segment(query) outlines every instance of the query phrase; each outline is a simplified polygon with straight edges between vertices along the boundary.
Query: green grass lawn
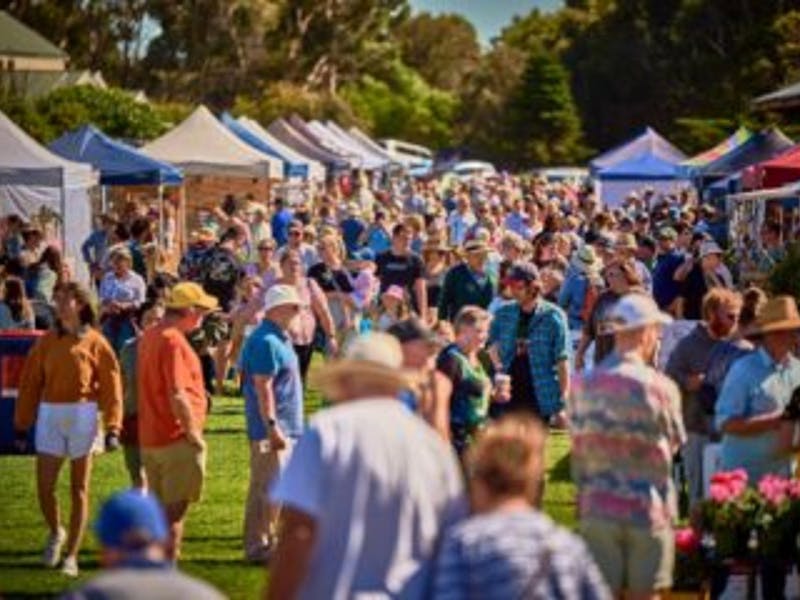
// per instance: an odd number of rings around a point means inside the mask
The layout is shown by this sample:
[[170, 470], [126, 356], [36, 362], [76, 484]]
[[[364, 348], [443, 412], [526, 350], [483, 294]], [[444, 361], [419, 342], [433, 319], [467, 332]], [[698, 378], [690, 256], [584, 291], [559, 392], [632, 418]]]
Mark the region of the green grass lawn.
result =
[[[207, 425], [208, 459], [208, 475], [203, 499], [189, 511], [181, 568], [212, 583], [231, 598], [254, 598], [265, 583], [266, 570], [243, 563], [241, 542], [242, 522], [248, 475], [248, 455], [241, 398], [225, 397], [216, 400]], [[0, 598], [51, 597], [91, 577], [98, 567], [94, 535], [88, 532], [80, 556], [81, 576], [78, 583], [63, 577], [58, 570], [45, 569], [40, 562], [46, 531], [37, 506], [34, 477], [34, 461], [32, 457], [4, 456], [0, 458]], [[574, 524], [574, 489], [569, 478], [568, 439], [564, 434], [553, 434], [548, 443], [548, 479], [545, 497], [545, 511], [556, 520], [569, 526]], [[122, 453], [98, 456], [95, 461], [91, 487], [92, 521], [102, 499], [128, 485]], [[63, 519], [68, 517], [68, 471], [62, 471], [59, 488]], [[319, 407], [319, 396], [312, 390], [307, 400], [307, 409], [311, 413]]]

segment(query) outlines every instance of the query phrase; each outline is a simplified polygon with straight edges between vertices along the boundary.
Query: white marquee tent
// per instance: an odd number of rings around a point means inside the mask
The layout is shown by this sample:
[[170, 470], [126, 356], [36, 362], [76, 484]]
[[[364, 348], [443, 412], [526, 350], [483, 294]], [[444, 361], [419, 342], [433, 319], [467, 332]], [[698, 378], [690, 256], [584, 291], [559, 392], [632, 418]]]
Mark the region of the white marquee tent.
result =
[[63, 159], [42, 146], [0, 112], [0, 215], [17, 214], [28, 220], [45, 211], [57, 216], [62, 246], [65, 257], [74, 262], [74, 278], [88, 284], [89, 278], [87, 267], [81, 259], [80, 247], [92, 231], [92, 212], [88, 189], [97, 184], [98, 178], [90, 165]]
[[206, 107], [201, 105], [185, 120], [167, 133], [141, 148], [142, 152], [156, 159], [170, 163], [183, 169], [185, 174], [230, 177], [267, 177], [271, 179], [283, 179], [283, 164], [280, 159], [258, 151], [240, 139], [220, 122]]
[[326, 170], [323, 164], [296, 151], [273, 136], [258, 122], [247, 117], [241, 117], [237, 120], [253, 134], [261, 138], [281, 155], [293, 161], [308, 165], [308, 176], [310, 180], [324, 181], [326, 177]]

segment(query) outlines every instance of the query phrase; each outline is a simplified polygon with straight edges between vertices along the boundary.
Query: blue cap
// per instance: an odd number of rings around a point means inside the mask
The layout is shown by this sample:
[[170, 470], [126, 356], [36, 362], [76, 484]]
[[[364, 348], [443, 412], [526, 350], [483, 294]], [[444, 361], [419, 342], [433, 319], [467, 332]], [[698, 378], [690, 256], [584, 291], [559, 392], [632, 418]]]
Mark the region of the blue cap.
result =
[[104, 503], [95, 524], [95, 533], [104, 547], [123, 549], [137, 549], [152, 543], [166, 542], [168, 535], [168, 526], [162, 507], [154, 496], [132, 489], [115, 494]]
[[364, 247], [352, 253], [353, 260], [360, 261], [375, 261], [375, 253], [370, 247]]

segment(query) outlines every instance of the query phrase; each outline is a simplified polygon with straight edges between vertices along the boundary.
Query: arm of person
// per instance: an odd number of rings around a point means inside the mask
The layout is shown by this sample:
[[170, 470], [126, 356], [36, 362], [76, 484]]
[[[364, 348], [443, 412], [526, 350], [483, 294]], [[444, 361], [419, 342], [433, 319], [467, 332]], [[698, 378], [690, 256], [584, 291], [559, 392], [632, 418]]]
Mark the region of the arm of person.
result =
[[562, 311], [558, 311], [554, 325], [552, 346], [554, 350], [560, 390], [562, 398], [566, 400], [569, 393], [569, 365], [568, 360], [569, 354], [568, 350], [569, 336], [569, 331], [566, 316]]
[[98, 404], [102, 411], [106, 432], [118, 434], [122, 426], [123, 402], [123, 394], [121, 368], [112, 348], [106, 340], [102, 339], [102, 344], [98, 352], [97, 380], [98, 384]]
[[273, 387], [274, 376], [254, 375], [253, 380], [254, 387], [258, 398], [259, 411], [263, 422], [268, 430], [269, 439], [272, 449], [279, 450], [286, 448], [286, 441], [276, 421], [277, 415], [277, 407]]
[[326, 296], [315, 281], [309, 280], [311, 291], [311, 307], [328, 339], [334, 339], [336, 334], [334, 321], [330, 311]]
[[569, 394], [570, 383], [569, 366], [568, 360], [562, 359], [557, 364], [557, 370], [561, 395], [565, 400]]
[[591, 342], [589, 325], [588, 322], [582, 331], [580, 340], [576, 349], [575, 362], [576, 370], [581, 371], [585, 364], [585, 354]]
[[778, 411], [756, 415], [748, 415], [747, 405], [751, 387], [748, 375], [741, 362], [736, 362], [729, 371], [724, 381], [717, 401], [715, 423], [717, 429], [723, 433], [746, 436], [759, 434], [777, 429], [780, 423], [782, 411]]
[[417, 303], [417, 306], [420, 316], [424, 319], [428, 316], [428, 304], [427, 287], [425, 279], [423, 277], [419, 277], [414, 282], [414, 290]]
[[693, 259], [690, 255], [675, 271], [673, 277], [674, 281], [681, 283], [685, 280], [691, 271], [695, 264]]
[[35, 421], [45, 382], [44, 369], [44, 361], [46, 350], [47, 338], [40, 338], [35, 344], [25, 361], [20, 379], [17, 399], [14, 405], [14, 429], [18, 431], [27, 431]]
[[313, 517], [302, 511], [289, 506], [282, 508], [281, 521], [281, 531], [269, 582], [264, 595], [267, 600], [282, 600], [288, 598], [296, 598], [301, 586], [307, 575], [310, 562], [317, 535], [317, 525]]

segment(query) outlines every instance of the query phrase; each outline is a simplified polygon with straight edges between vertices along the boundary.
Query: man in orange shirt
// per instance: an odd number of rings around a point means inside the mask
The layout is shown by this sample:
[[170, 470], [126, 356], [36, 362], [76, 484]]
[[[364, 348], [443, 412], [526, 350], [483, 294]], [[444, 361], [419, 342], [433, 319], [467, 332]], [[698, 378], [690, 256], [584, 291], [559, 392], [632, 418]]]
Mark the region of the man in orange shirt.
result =
[[186, 339], [185, 334], [198, 328], [207, 313], [217, 308], [217, 300], [203, 291], [197, 283], [181, 282], [172, 289], [167, 300], [165, 317], [162, 323], [145, 331], [140, 341], [137, 355], [139, 399], [139, 437], [143, 463], [149, 487], [165, 506], [170, 528], [169, 559], [178, 560], [183, 531], [183, 524], [189, 504], [200, 500], [205, 472], [206, 448], [202, 435], [207, 411], [207, 403], [200, 361]]

